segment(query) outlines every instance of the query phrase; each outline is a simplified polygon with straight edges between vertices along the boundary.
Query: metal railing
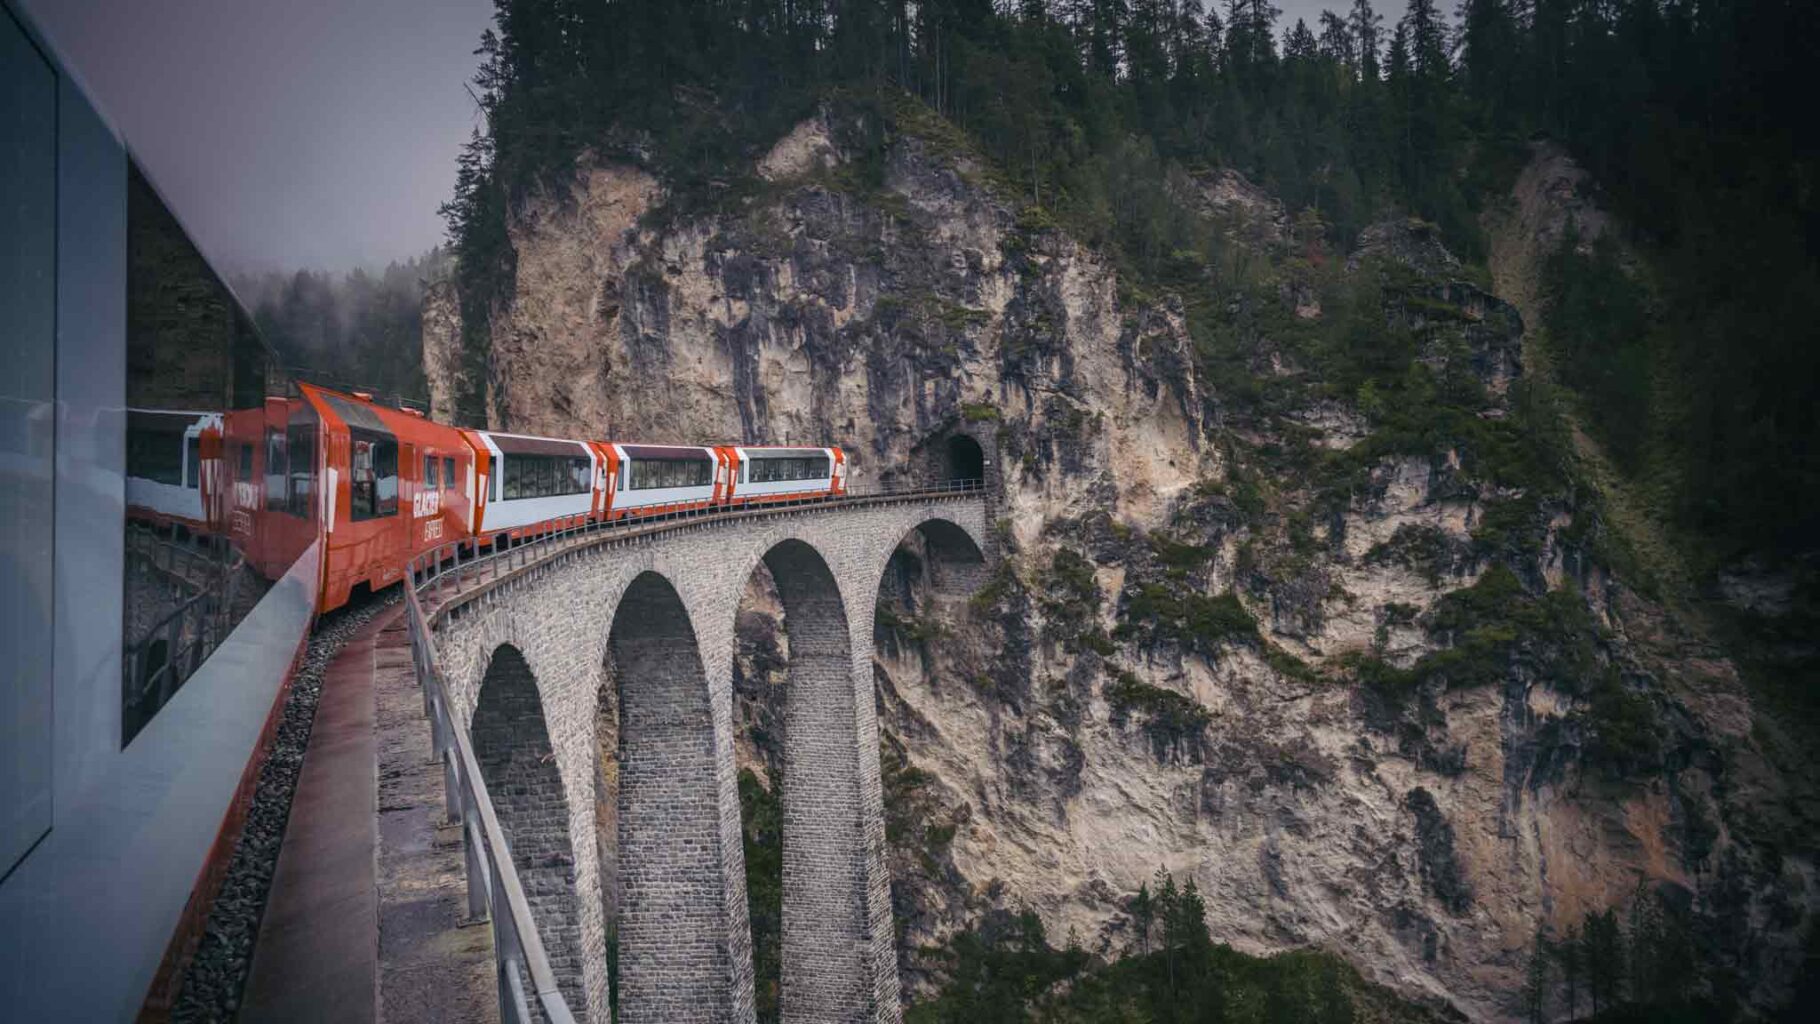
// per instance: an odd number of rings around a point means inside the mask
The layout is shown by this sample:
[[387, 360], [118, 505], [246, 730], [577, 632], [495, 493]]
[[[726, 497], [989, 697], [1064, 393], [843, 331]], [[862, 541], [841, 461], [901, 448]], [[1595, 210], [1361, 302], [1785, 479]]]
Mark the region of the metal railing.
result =
[[907, 489], [877, 489], [834, 496], [817, 496], [732, 506], [714, 505], [652, 515], [633, 514], [619, 519], [525, 528], [523, 534], [507, 546], [484, 546], [477, 540], [456, 540], [422, 552], [409, 562], [410, 588], [424, 595], [439, 593], [451, 583], [464, 579], [489, 583], [537, 564], [554, 555], [612, 540], [646, 536], [731, 520], [764, 517], [813, 508], [850, 507], [969, 496], [984, 493], [983, 480], [965, 479]]
[[[413, 588], [405, 587], [406, 613], [415, 673], [423, 691], [426, 715], [431, 721], [435, 753], [443, 768], [448, 820], [463, 827], [470, 920], [489, 920], [492, 926], [501, 1021], [507, 1024], [526, 1024], [540, 1020], [555, 1024], [573, 1024], [574, 1016], [558, 988], [504, 834], [488, 793], [468, 736], [453, 719], [448, 694], [421, 605]], [[540, 1015], [531, 1014], [530, 999], [534, 998]], [[531, 992], [525, 992], [524, 976], [529, 975]]]
[[[431, 723], [435, 754], [443, 769], [447, 818], [463, 827], [470, 918], [492, 922], [501, 1020], [510, 1024], [533, 1022], [530, 999], [550, 1024], [571, 1024], [574, 1018], [551, 969], [528, 902], [469, 739], [453, 717], [450, 699], [420, 595], [443, 585], [444, 578], [465, 573], [489, 584], [558, 554], [606, 541], [664, 533], [719, 521], [776, 515], [815, 507], [868, 505], [965, 496], [983, 491], [982, 480], [960, 480], [907, 490], [880, 490], [727, 507], [721, 506], [536, 530], [511, 545], [482, 554], [476, 541], [458, 541], [427, 551], [410, 562], [411, 579], [404, 588], [408, 629], [416, 677], [423, 691], [425, 712]], [[531, 992], [525, 992], [524, 976], [530, 977]]]
[[233, 609], [244, 558], [221, 538], [193, 538], [189, 544], [178, 540], [180, 527], [172, 526], [169, 539], [152, 527], [128, 526], [127, 543], [129, 570], [137, 566], [163, 576], [175, 602], [158, 621], [125, 643], [122, 658], [123, 685], [129, 734], [149, 719], [170, 700], [190, 675], [205, 662], [232, 629]]

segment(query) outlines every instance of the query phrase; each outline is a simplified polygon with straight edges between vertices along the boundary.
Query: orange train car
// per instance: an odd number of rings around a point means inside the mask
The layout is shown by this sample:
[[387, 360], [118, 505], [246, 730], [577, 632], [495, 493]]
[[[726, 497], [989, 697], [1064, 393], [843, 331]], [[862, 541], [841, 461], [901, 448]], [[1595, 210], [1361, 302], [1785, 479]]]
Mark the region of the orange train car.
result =
[[343, 605], [357, 589], [377, 590], [400, 580], [410, 559], [436, 546], [471, 535], [475, 509], [475, 452], [459, 429], [434, 423], [413, 412], [378, 406], [359, 393], [349, 395], [310, 385], [300, 385], [303, 396], [321, 422], [320, 438], [325, 546], [319, 612]]
[[533, 436], [449, 427], [429, 421], [416, 412], [377, 405], [366, 395], [300, 384], [301, 399], [269, 399], [265, 409], [234, 414], [229, 447], [235, 511], [255, 510], [272, 524], [318, 531], [325, 540], [319, 612], [342, 606], [357, 589], [377, 590], [401, 579], [411, 559], [448, 542], [466, 540], [493, 547], [545, 529], [709, 508], [845, 495], [847, 462], [839, 447], [647, 445]]

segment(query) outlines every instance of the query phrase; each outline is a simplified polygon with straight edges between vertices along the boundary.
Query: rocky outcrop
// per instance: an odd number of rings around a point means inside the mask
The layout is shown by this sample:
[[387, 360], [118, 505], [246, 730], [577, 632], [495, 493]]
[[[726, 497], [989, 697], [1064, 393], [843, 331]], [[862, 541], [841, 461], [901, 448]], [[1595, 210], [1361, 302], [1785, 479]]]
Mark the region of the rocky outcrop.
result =
[[[1384, 296], [1349, 315], [1413, 341], [1425, 371], [1468, 392], [1461, 431], [1506, 422], [1523, 370], [1521, 317], [1467, 280], [1429, 227], [1404, 221], [1371, 227], [1345, 260], [1326, 260], [1318, 229], [1292, 229], [1280, 203], [1234, 175], [1211, 175], [1190, 186], [1235, 244], [1258, 246], [1282, 276], [1241, 298], [1292, 325], [1249, 340], [1248, 373], [1290, 397], [1268, 417], [1231, 402], [1206, 380], [1181, 302], [1128, 287], [1109, 260], [994, 188], [981, 162], [952, 140], [900, 133], [867, 174], [848, 173], [838, 125], [822, 117], [798, 126], [753, 169], [767, 184], [743, 198], [683, 203], [643, 168], [585, 159], [568, 191], [534, 194], [509, 222], [517, 279], [492, 308], [487, 393], [493, 425], [526, 432], [665, 440], [834, 441], [848, 447], [856, 486], [915, 478], [954, 433], [987, 438], [1000, 489], [999, 573], [971, 598], [934, 585], [928, 553], [912, 542], [894, 561], [877, 611], [879, 695], [895, 896], [908, 989], [926, 990], [933, 976], [915, 954], [1000, 909], [1034, 908], [1050, 931], [1111, 955], [1130, 946], [1125, 900], [1160, 868], [1198, 883], [1215, 939], [1252, 953], [1322, 945], [1398, 991], [1488, 1020], [1513, 1018], [1533, 936], [1657, 890], [1699, 922], [1732, 921], [1702, 938], [1711, 961], [1771, 1001], [1792, 974], [1796, 938], [1820, 894], [1775, 780], [1752, 749], [1750, 704], [1717, 652], [1669, 658], [1635, 638], [1657, 613], [1598, 557], [1598, 509], [1483, 471], [1484, 453], [1385, 446], [1372, 396], [1323, 387], [1287, 332], [1329, 337], [1309, 266], [1335, 276], [1323, 288]], [[766, 745], [788, 628], [759, 581], [742, 607], [739, 667], [744, 765], [774, 781]]]
[[458, 404], [465, 382], [462, 354], [462, 327], [459, 297], [452, 279], [445, 278], [426, 283], [421, 306], [422, 341], [422, 360], [429, 393], [431, 418], [444, 423], [459, 423]]

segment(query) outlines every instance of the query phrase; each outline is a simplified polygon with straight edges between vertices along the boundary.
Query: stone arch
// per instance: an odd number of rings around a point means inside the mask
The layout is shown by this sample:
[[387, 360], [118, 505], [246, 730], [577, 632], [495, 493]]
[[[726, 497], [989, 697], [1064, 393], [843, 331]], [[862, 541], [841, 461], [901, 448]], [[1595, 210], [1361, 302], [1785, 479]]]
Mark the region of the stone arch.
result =
[[617, 825], [616, 878], [600, 880], [609, 908], [617, 911], [618, 962], [616, 999], [619, 1021], [732, 1020], [739, 1002], [735, 979], [750, 968], [733, 961], [745, 952], [730, 942], [733, 927], [745, 928], [745, 921], [730, 922], [722, 852], [722, 818], [712, 706], [700, 650], [687, 607], [670, 581], [649, 570], [636, 577], [620, 599], [608, 634], [606, 684], [617, 696]]
[[800, 539], [785, 539], [769, 549], [762, 559], [774, 582], [783, 610], [783, 628], [788, 637], [787, 678], [784, 700], [782, 801], [783, 893], [780, 1010], [784, 1021], [856, 1021], [872, 1019], [876, 969], [868, 911], [867, 816], [861, 789], [862, 757], [850, 626], [837, 579], [820, 553]]
[[946, 518], [932, 517], [918, 523], [905, 533], [885, 556], [880, 568], [879, 585], [887, 588], [897, 584], [907, 588], [914, 582], [925, 584], [942, 593], [969, 593], [983, 581], [986, 555], [979, 542], [966, 528]]
[[585, 1014], [582, 946], [576, 897], [574, 850], [570, 838], [568, 802], [557, 766], [536, 678], [521, 651], [508, 643], [494, 649], [479, 687], [470, 730], [476, 759], [503, 830], [552, 968], [566, 1001], [579, 1014]]

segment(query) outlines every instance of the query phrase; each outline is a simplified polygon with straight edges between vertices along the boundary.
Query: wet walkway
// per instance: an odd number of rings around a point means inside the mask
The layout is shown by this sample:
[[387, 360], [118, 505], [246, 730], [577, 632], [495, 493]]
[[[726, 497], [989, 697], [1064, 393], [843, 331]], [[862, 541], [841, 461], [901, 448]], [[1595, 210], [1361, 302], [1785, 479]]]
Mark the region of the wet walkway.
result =
[[387, 610], [349, 641], [325, 673], [322, 694], [257, 943], [241, 1014], [248, 1021], [458, 1022], [498, 1020], [490, 930], [484, 923], [464, 926], [466, 887], [459, 827], [444, 826], [441, 771], [431, 756], [430, 730], [412, 668], [401, 608]]

